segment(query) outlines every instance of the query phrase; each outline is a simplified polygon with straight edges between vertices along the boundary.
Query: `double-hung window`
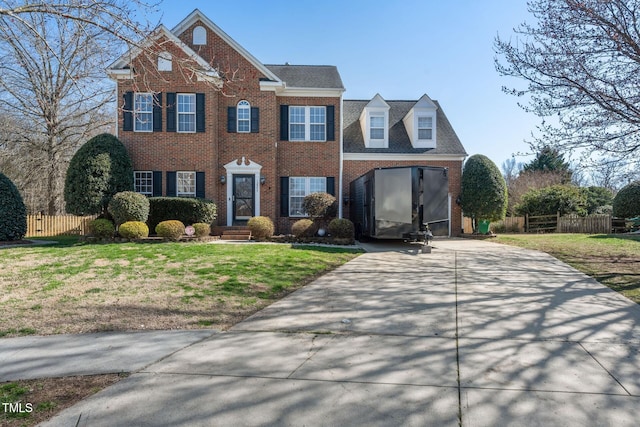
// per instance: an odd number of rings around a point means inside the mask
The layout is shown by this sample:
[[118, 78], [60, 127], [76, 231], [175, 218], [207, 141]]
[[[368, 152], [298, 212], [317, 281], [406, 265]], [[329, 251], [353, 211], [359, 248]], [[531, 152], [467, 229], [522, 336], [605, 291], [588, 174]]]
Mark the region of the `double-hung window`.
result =
[[322, 106], [289, 106], [289, 141], [326, 141], [326, 107]]
[[188, 171], [178, 171], [176, 174], [176, 184], [177, 182], [176, 195], [179, 197], [196, 197], [196, 172]]
[[237, 132], [242, 133], [249, 133], [251, 130], [251, 108], [249, 102], [244, 100], [237, 103]]
[[312, 193], [319, 192], [326, 192], [327, 188], [326, 177], [289, 177], [289, 216], [298, 217], [307, 216], [303, 210], [303, 203], [304, 197]]
[[134, 131], [139, 132], [153, 132], [153, 95], [150, 93], [135, 93], [134, 98]]
[[196, 131], [196, 94], [177, 94], [177, 112], [178, 132], [183, 132], [187, 133]]
[[385, 140], [385, 115], [371, 115], [370, 120], [370, 139], [374, 140]]
[[432, 136], [433, 128], [433, 117], [426, 117], [418, 117], [418, 140], [429, 140], [433, 139], [433, 134]]
[[135, 191], [141, 194], [148, 196], [153, 196], [153, 171], [134, 171], [134, 187]]

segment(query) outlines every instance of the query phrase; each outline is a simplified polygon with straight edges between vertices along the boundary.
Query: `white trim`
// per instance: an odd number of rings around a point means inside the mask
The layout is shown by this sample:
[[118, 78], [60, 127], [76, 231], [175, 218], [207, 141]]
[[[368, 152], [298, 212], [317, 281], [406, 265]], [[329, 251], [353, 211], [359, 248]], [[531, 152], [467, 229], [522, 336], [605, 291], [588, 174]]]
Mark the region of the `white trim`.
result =
[[344, 148], [343, 131], [342, 133], [343, 125], [343, 97], [341, 94], [340, 99], [340, 127], [339, 125], [340, 133], [340, 137], [339, 142], [340, 146], [339, 161], [339, 170], [338, 193], [338, 218], [343, 218], [343, 188], [342, 190], [343, 183], [344, 161]]
[[226, 182], [227, 212], [227, 226], [232, 226], [233, 218], [233, 175], [235, 174], [254, 175], [254, 193], [255, 197], [254, 216], [260, 216], [260, 177], [262, 166], [250, 160], [247, 161], [243, 156], [238, 165], [238, 159], [232, 161], [224, 165], [226, 172]]
[[302, 97], [340, 97], [345, 91], [345, 89], [331, 88], [313, 88], [287, 87], [286, 82], [278, 82], [260, 81], [260, 89], [263, 91], [274, 91], [279, 96]]
[[269, 79], [277, 82], [282, 81], [266, 67], [245, 49], [234, 40], [200, 11], [196, 8], [184, 19], [170, 31], [176, 36], [182, 33], [186, 30], [198, 20], [207, 26], [217, 35], [247, 60], [264, 75]]
[[345, 161], [460, 161], [464, 161], [466, 155], [456, 155], [417, 153], [419, 154], [401, 153], [344, 153], [343, 157]]

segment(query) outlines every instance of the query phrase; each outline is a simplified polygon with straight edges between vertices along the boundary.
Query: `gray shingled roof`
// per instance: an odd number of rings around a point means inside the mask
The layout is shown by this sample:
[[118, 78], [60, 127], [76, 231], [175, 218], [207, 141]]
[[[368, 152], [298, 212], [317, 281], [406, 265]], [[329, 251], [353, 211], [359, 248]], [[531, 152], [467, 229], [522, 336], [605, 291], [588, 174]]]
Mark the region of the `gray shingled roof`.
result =
[[336, 67], [325, 65], [265, 65], [267, 68], [287, 84], [288, 87], [305, 88], [317, 88], [340, 89], [344, 89], [343, 83]]
[[402, 120], [417, 101], [401, 101], [385, 100], [390, 107], [389, 114], [390, 127], [389, 132], [389, 148], [365, 148], [364, 141], [359, 120], [361, 113], [370, 100], [344, 100], [343, 107], [344, 133], [344, 153], [405, 153], [412, 154], [427, 153], [437, 155], [457, 155], [466, 156], [467, 154], [459, 139], [448, 120], [443, 110], [437, 101], [433, 101], [438, 107], [436, 117], [436, 141], [437, 145], [436, 149], [414, 148], [413, 147]]

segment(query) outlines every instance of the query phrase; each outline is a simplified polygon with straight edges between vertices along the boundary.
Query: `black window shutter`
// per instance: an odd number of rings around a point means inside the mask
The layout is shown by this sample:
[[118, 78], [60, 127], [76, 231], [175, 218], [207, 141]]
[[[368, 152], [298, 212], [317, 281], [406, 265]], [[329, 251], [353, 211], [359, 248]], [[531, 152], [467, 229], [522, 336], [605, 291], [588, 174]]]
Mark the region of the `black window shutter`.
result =
[[133, 131], [133, 92], [129, 91], [124, 93], [123, 98], [124, 98], [123, 119], [123, 131]]
[[335, 141], [335, 107], [332, 105], [328, 105], [326, 108], [326, 133], [327, 131], [326, 140], [329, 141]]
[[154, 95], [153, 112], [153, 132], [162, 132], [162, 93], [158, 93]]
[[237, 116], [236, 107], [228, 107], [227, 109], [228, 115], [227, 113], [228, 118], [227, 123], [227, 132], [231, 133], [235, 133], [236, 132], [237, 124], [236, 119], [237, 121]]
[[259, 133], [259, 108], [257, 107], [251, 107], [251, 111], [250, 115], [251, 121], [250, 125], [251, 129], [251, 133]]
[[176, 93], [167, 93], [166, 96], [166, 132], [176, 132]]
[[205, 172], [196, 172], [196, 197], [201, 198], [205, 198]]
[[288, 105], [280, 105], [280, 141], [289, 141], [289, 123], [288, 118], [289, 112], [288, 114], [289, 109]]
[[327, 177], [326, 180], [326, 192], [331, 195], [334, 196], [335, 196], [335, 178], [333, 177]]
[[175, 171], [171, 171], [166, 173], [167, 177], [166, 182], [167, 182], [166, 195], [169, 197], [175, 197], [177, 194], [177, 178], [176, 173]]
[[153, 177], [152, 186], [153, 184], [152, 196], [157, 197], [162, 196], [162, 172], [160, 171], [153, 171]]
[[289, 217], [289, 177], [280, 177], [280, 217]]
[[196, 93], [196, 132], [205, 132], [205, 93]]

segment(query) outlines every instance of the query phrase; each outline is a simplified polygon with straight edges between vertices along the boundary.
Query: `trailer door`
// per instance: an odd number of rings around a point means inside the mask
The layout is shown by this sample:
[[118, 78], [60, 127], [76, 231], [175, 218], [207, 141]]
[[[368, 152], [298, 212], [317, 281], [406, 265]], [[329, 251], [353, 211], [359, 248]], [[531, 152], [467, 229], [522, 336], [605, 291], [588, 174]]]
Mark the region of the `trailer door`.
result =
[[441, 168], [424, 168], [423, 171], [423, 217], [422, 222], [430, 222], [430, 227], [434, 235], [441, 236], [449, 236], [449, 199], [448, 170]]

